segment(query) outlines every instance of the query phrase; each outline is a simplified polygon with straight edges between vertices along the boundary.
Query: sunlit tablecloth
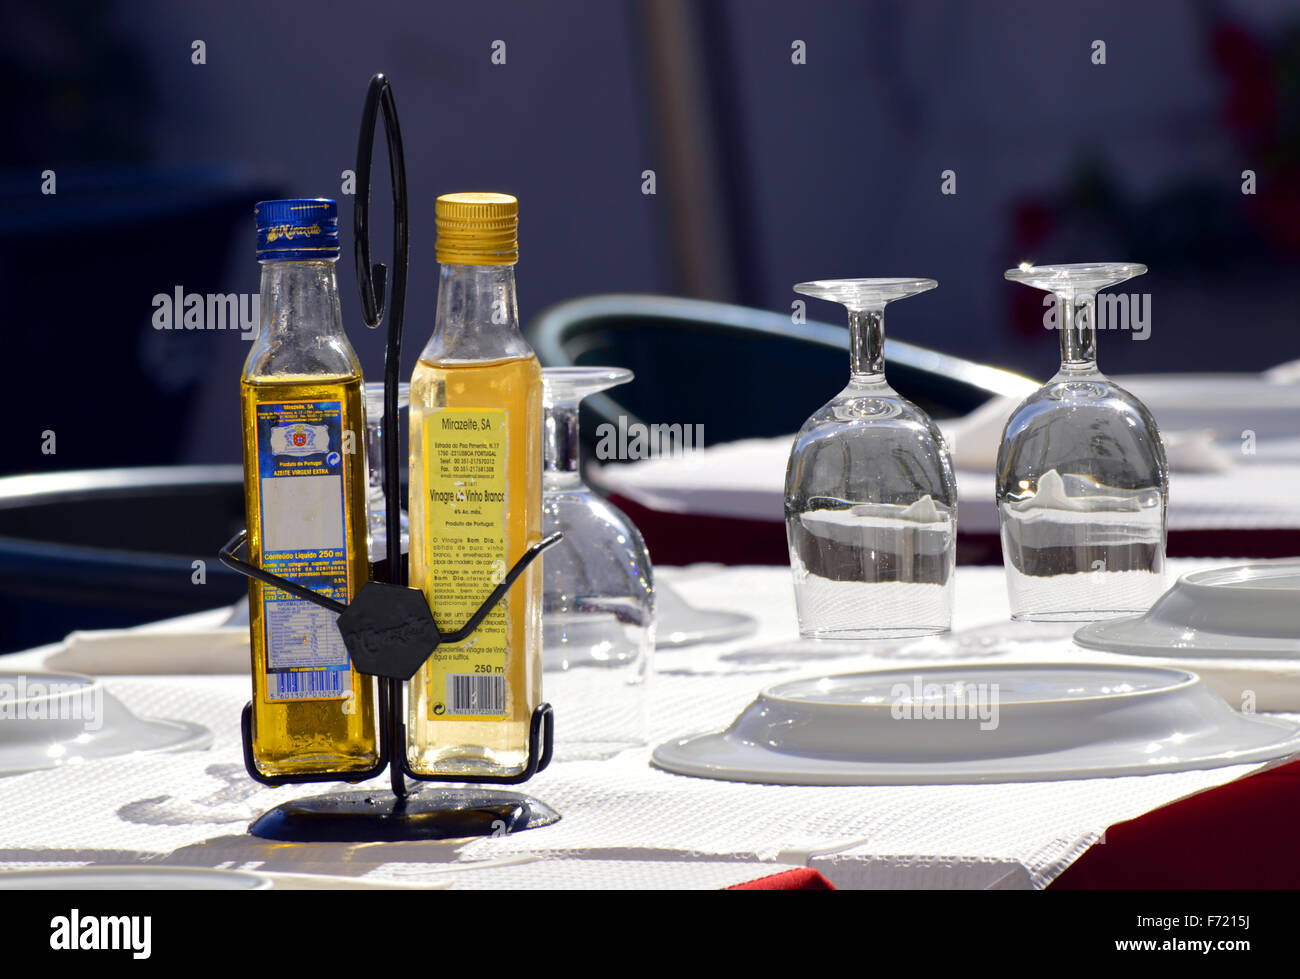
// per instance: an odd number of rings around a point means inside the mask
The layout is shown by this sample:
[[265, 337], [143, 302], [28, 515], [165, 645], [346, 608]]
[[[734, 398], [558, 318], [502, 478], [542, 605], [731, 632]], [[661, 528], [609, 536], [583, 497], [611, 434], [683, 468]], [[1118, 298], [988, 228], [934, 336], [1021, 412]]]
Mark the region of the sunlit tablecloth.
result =
[[[108, 677], [109, 688], [139, 714], [189, 718], [213, 729], [216, 743], [208, 751], [118, 759], [0, 779], [0, 870], [42, 866], [146, 861], [346, 876], [365, 883], [419, 883], [456, 887], [723, 887], [800, 865], [820, 869], [839, 887], [1043, 887], [1098, 839], [1107, 826], [1239, 777], [1259, 766], [1112, 779], [969, 786], [787, 787], [730, 783], [674, 776], [648, 766], [649, 746], [594, 761], [564, 750], [564, 733], [580, 733], [595, 720], [579, 690], [552, 688], [562, 745], [559, 759], [526, 787], [564, 815], [552, 826], [507, 837], [454, 842], [371, 845], [271, 845], [247, 835], [246, 827], [261, 811], [290, 798], [330, 791], [328, 785], [267, 789], [248, 780], [241, 766], [237, 724], [249, 682], [242, 676]], [[872, 655], [793, 663], [768, 656], [762, 647], [797, 636], [787, 568], [659, 569], [695, 606], [746, 611], [759, 619], [758, 633], [746, 639], [659, 652], [650, 703], [652, 741], [725, 726], [762, 686], [797, 676], [903, 663], [883, 647]], [[1007, 612], [1001, 569], [962, 567], [957, 578], [956, 628], [965, 629], [1005, 620]], [[47, 647], [0, 658], [1, 669], [36, 670], [51, 650]], [[1175, 569], [1206, 565], [1174, 561]]]

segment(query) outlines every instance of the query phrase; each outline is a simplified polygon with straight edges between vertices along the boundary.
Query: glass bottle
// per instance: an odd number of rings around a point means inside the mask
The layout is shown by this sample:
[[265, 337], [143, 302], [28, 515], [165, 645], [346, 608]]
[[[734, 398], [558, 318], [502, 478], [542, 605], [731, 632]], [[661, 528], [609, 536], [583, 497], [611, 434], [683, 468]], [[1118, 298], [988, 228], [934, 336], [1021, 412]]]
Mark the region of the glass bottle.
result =
[[[360, 365], [343, 329], [334, 264], [339, 254], [336, 203], [328, 199], [266, 201], [257, 204], [258, 258], [262, 265], [259, 333], [247, 357], [241, 381], [245, 497], [250, 562], [346, 603], [369, 578], [362, 380]], [[373, 680], [354, 671], [331, 612], [250, 579], [250, 637], [253, 689], [253, 756], [265, 774], [362, 770], [375, 765], [378, 755]]]
[[[447, 194], [437, 199], [437, 257], [442, 266], [434, 331], [412, 376], [410, 392], [410, 585], [424, 591], [439, 627], [460, 628], [528, 546], [541, 539], [542, 381], [539, 362], [519, 330], [514, 271], [517, 254], [517, 201], [506, 194]], [[408, 700], [408, 764], [417, 774], [510, 776], [526, 768], [531, 715], [541, 699], [541, 561], [533, 563], [471, 637], [461, 643], [440, 646], [412, 680]]]

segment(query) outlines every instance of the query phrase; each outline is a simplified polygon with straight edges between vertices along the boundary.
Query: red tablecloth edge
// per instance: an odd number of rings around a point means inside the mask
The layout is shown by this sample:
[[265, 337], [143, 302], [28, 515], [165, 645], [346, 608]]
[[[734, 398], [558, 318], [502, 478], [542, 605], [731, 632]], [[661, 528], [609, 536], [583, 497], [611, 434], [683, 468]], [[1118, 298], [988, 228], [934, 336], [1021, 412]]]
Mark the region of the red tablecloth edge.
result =
[[835, 886], [819, 872], [810, 868], [796, 868], [728, 887], [724, 890], [835, 890]]
[[[1296, 846], [1295, 814], [1300, 811], [1300, 761], [1293, 761], [1196, 794], [1106, 829], [1105, 841], [1090, 848], [1049, 886], [1056, 890], [1191, 889], [1300, 889], [1300, 846]], [[834, 885], [815, 869], [797, 868], [734, 885], [725, 890], [835, 890]]]
[[1296, 814], [1300, 812], [1300, 761], [1277, 766], [1177, 801], [1136, 818], [1108, 827], [1103, 842], [1095, 844], [1050, 884], [1051, 890], [1087, 889], [1300, 889], [1300, 847], [1297, 843]]

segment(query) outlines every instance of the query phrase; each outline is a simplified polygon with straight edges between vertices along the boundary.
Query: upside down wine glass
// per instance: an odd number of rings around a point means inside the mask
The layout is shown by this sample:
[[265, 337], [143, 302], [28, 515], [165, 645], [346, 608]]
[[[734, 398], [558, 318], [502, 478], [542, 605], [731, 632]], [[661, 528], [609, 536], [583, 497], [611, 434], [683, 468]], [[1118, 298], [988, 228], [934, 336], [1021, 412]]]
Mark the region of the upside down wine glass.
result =
[[622, 512], [593, 493], [582, 480], [579, 459], [579, 404], [586, 397], [633, 379], [632, 371], [620, 368], [573, 367], [543, 369], [544, 441], [543, 502], [544, 533], [564, 532], [563, 539], [547, 551], [543, 559], [543, 688], [564, 723], [558, 728], [565, 757], [574, 757], [575, 741], [592, 757], [600, 757], [602, 750], [646, 742], [645, 690], [651, 667], [654, 637], [654, 599], [652, 567], [641, 533]]
[[1138, 399], [1099, 372], [1096, 359], [1096, 292], [1147, 272], [1145, 266], [1125, 262], [1022, 267], [1006, 271], [1005, 278], [1055, 294], [1055, 326], [1060, 332], [1061, 370], [1017, 408], [1007, 422], [998, 453], [996, 497], [1012, 615], [1015, 619], [1043, 621], [1083, 621], [1145, 612], [1164, 591], [1166, 516], [1168, 482], [1165, 452], [1153, 417]]
[[[387, 561], [386, 501], [384, 489], [384, 384], [380, 382], [367, 382], [364, 386], [366, 425], [366, 447], [368, 470], [367, 502], [368, 510], [368, 548], [372, 563]], [[404, 555], [408, 551], [409, 523], [407, 511], [403, 509], [400, 513], [401, 551]], [[398, 388], [398, 410], [405, 411], [409, 406], [409, 383], [399, 383]], [[400, 476], [394, 480], [394, 488], [400, 483]]]
[[804, 424], [791, 451], [785, 486], [785, 515], [801, 637], [812, 639], [846, 640], [911, 637], [948, 631], [951, 623], [955, 550], [957, 497], [950, 456], [941, 434], [927, 414], [889, 387], [884, 371], [883, 311], [886, 303], [933, 289], [938, 283], [929, 279], [878, 278], [813, 281], [794, 286], [798, 293], [839, 303], [848, 308], [852, 368], [848, 385]]

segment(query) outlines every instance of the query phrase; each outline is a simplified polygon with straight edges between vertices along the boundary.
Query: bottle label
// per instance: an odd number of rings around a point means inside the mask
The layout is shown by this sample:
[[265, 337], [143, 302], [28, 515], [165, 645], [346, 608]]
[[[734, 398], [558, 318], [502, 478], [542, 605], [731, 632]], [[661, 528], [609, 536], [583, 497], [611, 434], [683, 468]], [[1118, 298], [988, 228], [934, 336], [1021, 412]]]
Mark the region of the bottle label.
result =
[[[429, 412], [424, 420], [424, 485], [426, 489], [426, 593], [440, 627], [449, 630], [460, 628], [507, 573], [506, 510], [507, 412], [501, 409], [445, 410]], [[429, 719], [505, 720], [508, 711], [507, 682], [508, 636], [507, 599], [498, 604], [468, 639], [461, 643], [439, 645], [428, 662]]]
[[[347, 557], [350, 544], [344, 466], [352, 463], [343, 454], [343, 406], [341, 401], [298, 401], [257, 404], [256, 411], [262, 555], [261, 567], [343, 603], [349, 600], [350, 584]], [[350, 659], [332, 612], [267, 584], [262, 589], [268, 701], [339, 700], [351, 697]]]

